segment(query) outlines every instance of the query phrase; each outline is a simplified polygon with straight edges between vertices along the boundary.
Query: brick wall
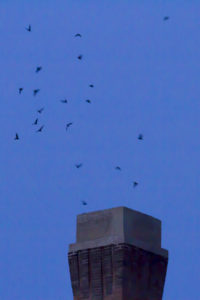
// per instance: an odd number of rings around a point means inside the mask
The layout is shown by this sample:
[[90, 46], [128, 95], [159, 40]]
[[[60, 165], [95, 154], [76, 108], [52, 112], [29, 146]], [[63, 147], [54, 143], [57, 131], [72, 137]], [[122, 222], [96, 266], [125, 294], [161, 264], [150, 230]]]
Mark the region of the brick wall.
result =
[[159, 255], [149, 252], [128, 244], [119, 244], [117, 245], [112, 245], [73, 252], [69, 252], [68, 256], [74, 300], [157, 300], [161, 300], [163, 292], [164, 285], [168, 261], [168, 259]]

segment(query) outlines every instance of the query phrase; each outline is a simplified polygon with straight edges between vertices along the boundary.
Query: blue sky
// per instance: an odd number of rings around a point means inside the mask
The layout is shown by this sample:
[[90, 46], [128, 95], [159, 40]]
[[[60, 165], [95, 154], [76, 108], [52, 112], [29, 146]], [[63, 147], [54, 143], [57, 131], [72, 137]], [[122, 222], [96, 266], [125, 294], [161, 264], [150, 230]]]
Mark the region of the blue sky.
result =
[[[63, 1], [21, 1], [6, 1], [0, 2], [0, 96], [1, 100], [0, 123], [0, 226], [1, 254], [0, 269], [0, 300], [59, 300], [72, 299], [67, 257], [68, 244], [75, 241], [76, 214], [123, 205], [151, 215], [162, 220], [162, 246], [169, 250], [169, 262], [163, 300], [185, 300], [198, 299], [199, 290], [200, 212], [199, 196], [200, 110], [200, 1], [151, 1], [105, 1]], [[40, 125], [45, 125], [43, 133], [35, 133], [37, 127], [31, 125], [38, 116]], [[40, 88], [40, 93], [34, 98], [31, 91]], [[74, 122], [67, 133], [65, 127], [67, 122]], [[36, 75], [35, 67], [43, 65], [42, 71]], [[139, 132], [144, 134], [144, 141], [137, 140]], [[26, 32], [25, 27], [32, 24], [32, 33]], [[44, 112], [39, 116], [37, 109], [45, 106]], [[20, 141], [13, 141], [16, 131], [20, 137]], [[82, 39], [73, 37], [78, 31], [82, 34]], [[73, 165], [83, 162], [82, 168], [76, 169]], [[134, 190], [132, 184], [135, 180], [140, 183]], [[170, 16], [170, 21], [162, 22], [165, 15]], [[23, 94], [18, 94], [18, 87], [24, 87]], [[122, 172], [114, 170], [115, 165], [121, 166]], [[88, 206], [81, 206], [81, 200], [88, 201]], [[68, 104], [59, 103], [64, 98], [68, 98]], [[78, 54], [83, 54], [83, 60], [77, 60]], [[95, 84], [93, 90], [87, 86], [91, 83]], [[91, 99], [91, 104], [86, 103], [85, 99]]]

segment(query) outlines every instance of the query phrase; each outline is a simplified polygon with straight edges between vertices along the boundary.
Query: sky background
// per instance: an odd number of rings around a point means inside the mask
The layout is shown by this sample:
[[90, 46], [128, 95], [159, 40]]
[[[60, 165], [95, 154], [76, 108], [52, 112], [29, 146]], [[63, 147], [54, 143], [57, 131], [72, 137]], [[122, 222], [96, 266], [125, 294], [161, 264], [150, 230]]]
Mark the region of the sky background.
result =
[[[0, 0], [0, 97], [1, 101], [0, 120], [0, 280], [0, 300], [72, 300], [72, 293], [67, 260], [68, 244], [75, 242], [76, 214], [120, 206], [125, 206], [153, 216], [162, 220], [162, 247], [169, 250], [169, 260], [163, 300], [197, 300], [199, 295], [200, 237], [200, 170], [200, 1], [154, 0], [139, 1], [105, 0], [98, 1], [86, 0], [28, 0]], [[33, 98], [33, 91], [36, 87], [42, 90]], [[65, 127], [69, 121], [74, 123], [66, 133]], [[45, 125], [42, 133], [35, 132], [40, 125]], [[137, 140], [139, 132], [144, 134], [144, 141]], [[29, 24], [33, 25], [31, 34], [25, 30]], [[35, 68], [40, 65], [44, 68], [36, 75]], [[40, 116], [36, 110], [42, 107], [46, 107]], [[77, 32], [82, 33], [82, 38], [73, 38]], [[19, 96], [18, 87], [23, 87], [25, 91]], [[38, 116], [39, 126], [31, 125]], [[20, 138], [19, 142], [13, 139], [17, 131]], [[134, 190], [132, 181], [138, 181], [139, 185]], [[74, 165], [80, 162], [84, 164], [77, 170]], [[68, 104], [61, 104], [60, 99], [68, 99]], [[163, 22], [163, 16], [170, 16], [169, 21]], [[81, 200], [88, 201], [88, 206], [82, 206]], [[114, 169], [117, 164], [122, 168], [121, 172]], [[84, 55], [81, 61], [76, 58], [80, 54]], [[91, 99], [91, 104], [86, 103], [85, 99]], [[92, 82], [95, 88], [88, 88]]]

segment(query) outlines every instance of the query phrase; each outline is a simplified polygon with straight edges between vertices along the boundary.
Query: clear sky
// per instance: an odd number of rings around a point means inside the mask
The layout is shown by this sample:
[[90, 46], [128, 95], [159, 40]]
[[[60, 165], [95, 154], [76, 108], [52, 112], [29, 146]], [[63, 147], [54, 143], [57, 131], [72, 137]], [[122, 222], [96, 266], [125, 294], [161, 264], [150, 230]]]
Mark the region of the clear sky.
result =
[[[75, 241], [76, 214], [119, 206], [126, 206], [162, 219], [162, 247], [169, 250], [169, 262], [163, 300], [199, 300], [200, 234], [200, 167], [200, 2], [191, 0], [148, 0], [144, 1], [100, 0], [28, 0], [0, 0], [0, 97], [1, 101], [0, 122], [0, 272], [0, 300], [72, 300], [67, 256], [68, 244]], [[34, 70], [40, 65], [44, 68], [37, 75]], [[41, 133], [34, 132], [42, 125], [46, 126]], [[144, 141], [137, 140], [138, 133], [143, 133]], [[70, 122], [74, 122], [66, 133], [65, 126]], [[73, 38], [77, 32], [82, 33], [82, 38]], [[41, 90], [34, 98], [33, 88]], [[140, 184], [134, 190], [132, 181], [136, 181]], [[31, 23], [32, 33], [24, 30]], [[38, 116], [39, 122], [37, 126], [31, 125]], [[82, 168], [76, 169], [75, 163], [83, 163]], [[41, 115], [36, 112], [41, 107], [45, 108]], [[163, 22], [163, 16], [170, 16], [169, 21]], [[19, 141], [14, 140], [16, 131], [20, 137]], [[88, 202], [87, 207], [80, 204], [83, 200]], [[82, 60], [76, 59], [79, 54], [84, 55]], [[22, 94], [17, 93], [20, 87], [24, 88]], [[121, 172], [114, 169], [116, 165], [121, 167]], [[64, 104], [59, 101], [66, 98], [68, 103]], [[84, 102], [90, 98], [91, 104]], [[92, 83], [94, 88], [88, 87]]]

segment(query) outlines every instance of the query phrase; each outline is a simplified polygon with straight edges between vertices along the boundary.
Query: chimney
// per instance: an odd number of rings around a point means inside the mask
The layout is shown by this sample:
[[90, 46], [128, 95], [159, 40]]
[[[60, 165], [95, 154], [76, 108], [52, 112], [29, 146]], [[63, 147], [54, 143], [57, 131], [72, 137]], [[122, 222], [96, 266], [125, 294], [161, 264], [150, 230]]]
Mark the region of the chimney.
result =
[[70, 274], [74, 300], [161, 300], [162, 298], [168, 262], [168, 251], [161, 247], [161, 221], [148, 215], [142, 213], [125, 207], [118, 207], [105, 210], [82, 214], [77, 216], [76, 243], [69, 245], [68, 259], [70, 270]]

